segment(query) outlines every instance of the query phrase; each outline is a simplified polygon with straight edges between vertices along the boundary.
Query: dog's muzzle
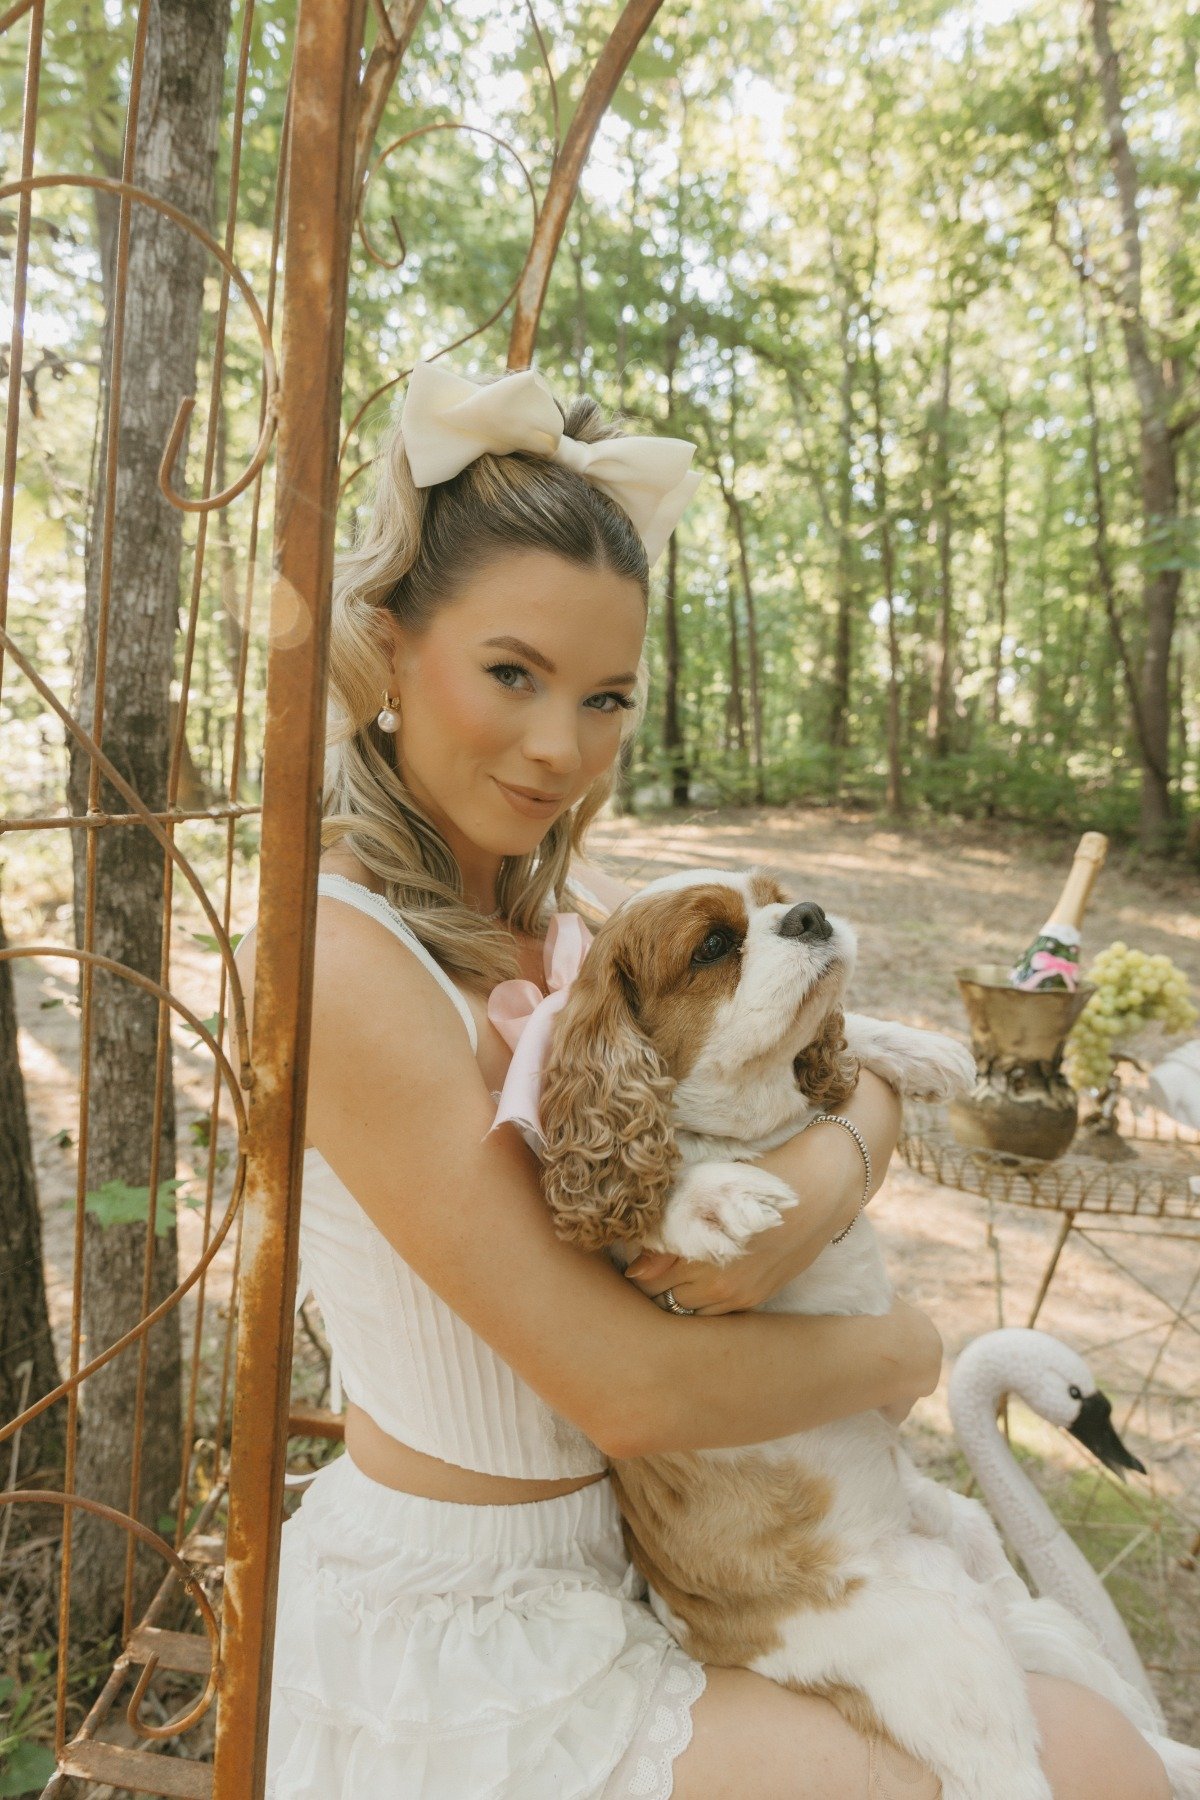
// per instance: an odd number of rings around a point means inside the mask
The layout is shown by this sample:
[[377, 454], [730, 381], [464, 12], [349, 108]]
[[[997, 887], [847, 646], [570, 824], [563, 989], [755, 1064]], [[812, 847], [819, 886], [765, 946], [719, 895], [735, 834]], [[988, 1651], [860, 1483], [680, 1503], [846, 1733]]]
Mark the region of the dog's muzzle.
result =
[[826, 942], [833, 936], [833, 929], [821, 907], [814, 902], [802, 901], [791, 907], [778, 922], [776, 929], [782, 937], [815, 943]]

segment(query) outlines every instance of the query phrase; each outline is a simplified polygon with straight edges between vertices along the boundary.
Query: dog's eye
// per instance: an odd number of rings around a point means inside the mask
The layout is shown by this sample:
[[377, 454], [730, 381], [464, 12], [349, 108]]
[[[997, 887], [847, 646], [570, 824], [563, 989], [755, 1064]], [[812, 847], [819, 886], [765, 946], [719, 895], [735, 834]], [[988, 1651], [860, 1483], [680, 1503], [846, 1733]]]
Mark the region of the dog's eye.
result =
[[722, 959], [737, 947], [738, 939], [732, 931], [726, 928], [715, 928], [709, 932], [693, 954], [691, 961], [695, 964], [710, 964]]

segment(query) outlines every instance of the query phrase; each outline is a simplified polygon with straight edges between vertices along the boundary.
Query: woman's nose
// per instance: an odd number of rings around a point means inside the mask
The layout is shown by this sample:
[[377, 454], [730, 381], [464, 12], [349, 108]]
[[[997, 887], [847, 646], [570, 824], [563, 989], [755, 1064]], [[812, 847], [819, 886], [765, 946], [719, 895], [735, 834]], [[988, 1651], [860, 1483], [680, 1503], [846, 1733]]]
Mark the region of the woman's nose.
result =
[[546, 708], [531, 724], [523, 746], [529, 759], [564, 775], [577, 772], [582, 764], [577, 708]]

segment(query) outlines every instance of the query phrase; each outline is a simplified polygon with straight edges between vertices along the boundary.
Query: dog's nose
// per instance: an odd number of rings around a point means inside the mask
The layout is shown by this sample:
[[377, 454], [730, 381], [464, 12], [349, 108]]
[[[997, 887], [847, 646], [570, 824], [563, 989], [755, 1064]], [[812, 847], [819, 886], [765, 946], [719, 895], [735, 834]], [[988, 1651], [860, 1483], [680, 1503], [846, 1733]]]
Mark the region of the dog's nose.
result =
[[821, 907], [814, 902], [802, 901], [791, 907], [778, 922], [777, 929], [780, 935], [789, 938], [825, 942], [833, 935], [833, 929]]

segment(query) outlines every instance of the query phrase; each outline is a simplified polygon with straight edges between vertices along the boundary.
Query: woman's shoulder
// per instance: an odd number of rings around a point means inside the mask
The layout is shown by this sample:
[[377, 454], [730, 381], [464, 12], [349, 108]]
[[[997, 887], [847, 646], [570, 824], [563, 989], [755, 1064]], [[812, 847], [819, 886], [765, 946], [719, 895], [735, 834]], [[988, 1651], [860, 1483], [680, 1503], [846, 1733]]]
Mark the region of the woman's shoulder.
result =
[[567, 883], [579, 898], [595, 905], [596, 910], [606, 914], [612, 912], [636, 891], [634, 887], [604, 870], [593, 862], [578, 858], [573, 858]]
[[[422, 1038], [430, 1025], [444, 1026], [458, 1016], [455, 1027], [461, 1037], [464, 1023], [473, 1051], [477, 1046], [477, 1022], [464, 993], [385, 896], [345, 878], [324, 881], [318, 891], [314, 1000], [340, 1017], [352, 1016], [356, 1007], [377, 1005], [386, 995], [392, 1006], [405, 1002], [409, 1015], [422, 1018]], [[431, 1019], [428, 1010], [431, 986], [438, 988], [449, 1005], [436, 1008]]]
[[[320, 875], [337, 875], [352, 885], [348, 892], [332, 886], [317, 891], [317, 921], [313, 935], [313, 1022], [336, 1037], [353, 1032], [355, 1020], [379, 1003], [421, 1018], [421, 1039], [428, 1043], [428, 1031], [455, 1031], [462, 1038], [464, 1007], [450, 980], [375, 885], [371, 872], [350, 855], [327, 856], [320, 859]], [[250, 1025], [252, 1021], [256, 932], [250, 927], [234, 952]], [[430, 1005], [434, 985], [443, 990], [446, 1006]]]

